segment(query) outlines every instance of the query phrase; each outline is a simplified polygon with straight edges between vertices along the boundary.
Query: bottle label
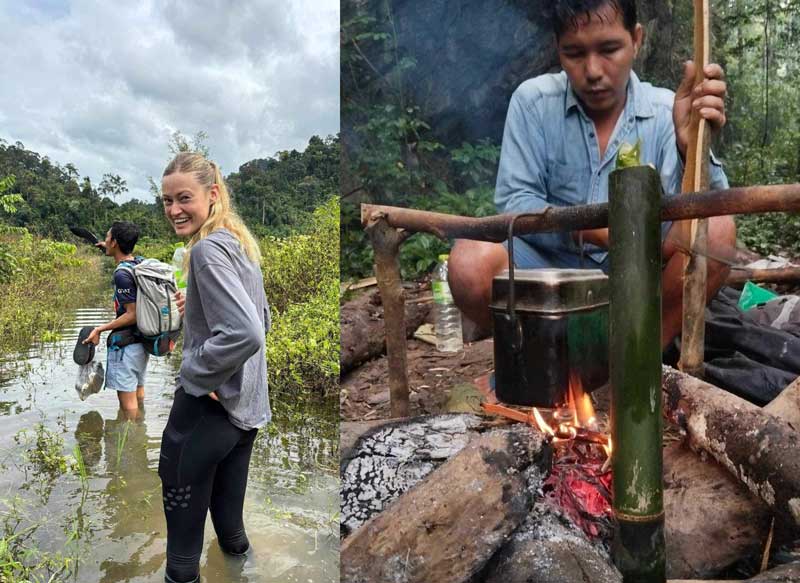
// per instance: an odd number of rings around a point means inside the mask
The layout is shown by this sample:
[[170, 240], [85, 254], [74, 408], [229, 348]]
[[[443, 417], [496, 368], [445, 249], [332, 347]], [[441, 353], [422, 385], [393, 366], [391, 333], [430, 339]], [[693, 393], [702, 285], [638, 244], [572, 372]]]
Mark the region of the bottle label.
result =
[[441, 281], [434, 281], [432, 284], [433, 295], [435, 303], [440, 304], [448, 304], [453, 303], [452, 295], [448, 283]]
[[185, 279], [184, 281], [182, 270], [176, 268], [175, 273], [175, 278], [177, 287], [180, 289], [186, 288], [187, 285]]

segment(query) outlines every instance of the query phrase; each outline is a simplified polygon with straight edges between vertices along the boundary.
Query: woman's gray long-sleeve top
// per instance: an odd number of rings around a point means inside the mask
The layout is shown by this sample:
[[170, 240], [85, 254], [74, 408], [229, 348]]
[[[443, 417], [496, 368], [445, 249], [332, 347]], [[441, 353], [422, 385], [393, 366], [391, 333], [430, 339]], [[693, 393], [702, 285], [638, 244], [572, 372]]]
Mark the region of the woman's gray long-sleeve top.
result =
[[202, 398], [215, 390], [233, 425], [245, 430], [263, 426], [271, 420], [267, 381], [267, 366], [265, 354], [265, 335], [270, 326], [270, 312], [264, 289], [260, 266], [250, 261], [237, 240], [227, 229], [218, 229], [192, 247], [186, 293], [183, 357], [177, 385], [190, 395]]

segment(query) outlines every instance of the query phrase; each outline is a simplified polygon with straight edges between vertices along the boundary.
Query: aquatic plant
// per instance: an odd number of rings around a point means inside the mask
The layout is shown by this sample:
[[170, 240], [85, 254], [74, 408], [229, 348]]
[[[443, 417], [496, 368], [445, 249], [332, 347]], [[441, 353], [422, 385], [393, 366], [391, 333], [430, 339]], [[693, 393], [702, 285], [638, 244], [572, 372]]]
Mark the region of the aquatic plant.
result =
[[64, 580], [75, 574], [75, 570], [78, 564], [78, 556], [57, 552], [47, 552], [39, 549], [34, 541], [34, 535], [43, 522], [32, 522], [24, 509], [24, 503], [21, 498], [15, 497], [9, 500], [0, 500], [0, 581], [7, 583], [40, 583]]
[[15, 435], [14, 440], [25, 447], [24, 459], [27, 463], [29, 469], [33, 470], [34, 474], [46, 474], [50, 476], [56, 476], [65, 473], [68, 467], [67, 458], [63, 453], [64, 442], [60, 435], [50, 430], [42, 423], [38, 423], [34, 428], [34, 436], [30, 435], [29, 430], [22, 430]]
[[74, 466], [78, 473], [82, 488], [84, 490], [88, 489], [88, 474], [79, 444], [76, 444], [73, 450]]
[[128, 432], [132, 421], [126, 421], [124, 425], [124, 429], [120, 432], [117, 433], [116, 448], [116, 466], [119, 467], [123, 450], [127, 440]]

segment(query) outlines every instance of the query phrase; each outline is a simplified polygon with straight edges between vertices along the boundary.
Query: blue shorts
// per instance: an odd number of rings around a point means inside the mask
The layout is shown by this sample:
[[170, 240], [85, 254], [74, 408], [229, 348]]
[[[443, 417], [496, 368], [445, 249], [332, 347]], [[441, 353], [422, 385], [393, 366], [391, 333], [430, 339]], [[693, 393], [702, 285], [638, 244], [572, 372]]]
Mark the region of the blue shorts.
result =
[[108, 347], [105, 383], [105, 388], [123, 392], [135, 392], [138, 386], [144, 386], [149, 355], [140, 342], [121, 347]]
[[[566, 269], [600, 269], [608, 275], [609, 269], [609, 257], [606, 252], [602, 252], [602, 261], [598, 261], [587, 252], [582, 259], [576, 250], [570, 250], [563, 248], [552, 248], [541, 245], [534, 245], [525, 240], [515, 236], [513, 246], [515, 267], [522, 269], [555, 268]], [[661, 239], [663, 244], [673, 223], [664, 221], [661, 225]], [[508, 241], [503, 241], [504, 247], [508, 248]], [[593, 247], [594, 251], [599, 248]]]
[[[598, 262], [588, 254], [585, 254], [582, 260], [578, 253], [564, 249], [555, 249], [542, 246], [536, 246], [518, 237], [514, 237], [514, 266], [521, 269], [553, 268], [570, 269], [600, 269], [607, 274], [609, 269], [609, 260], [606, 254], [602, 262]], [[503, 244], [507, 249], [508, 245], [506, 240]]]

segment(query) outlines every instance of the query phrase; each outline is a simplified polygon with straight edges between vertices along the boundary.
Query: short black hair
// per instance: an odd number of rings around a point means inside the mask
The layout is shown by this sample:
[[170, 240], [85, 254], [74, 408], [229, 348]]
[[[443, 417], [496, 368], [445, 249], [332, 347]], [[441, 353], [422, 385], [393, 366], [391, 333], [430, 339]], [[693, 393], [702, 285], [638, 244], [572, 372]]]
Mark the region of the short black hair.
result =
[[112, 239], [116, 241], [121, 251], [126, 254], [132, 253], [140, 234], [139, 228], [135, 223], [124, 221], [115, 221], [112, 225], [110, 230]]
[[557, 38], [568, 28], [574, 28], [583, 22], [583, 18], [599, 10], [604, 6], [609, 5], [622, 16], [623, 26], [633, 35], [637, 22], [636, 0], [555, 0], [552, 4], [549, 12], [551, 27]]

